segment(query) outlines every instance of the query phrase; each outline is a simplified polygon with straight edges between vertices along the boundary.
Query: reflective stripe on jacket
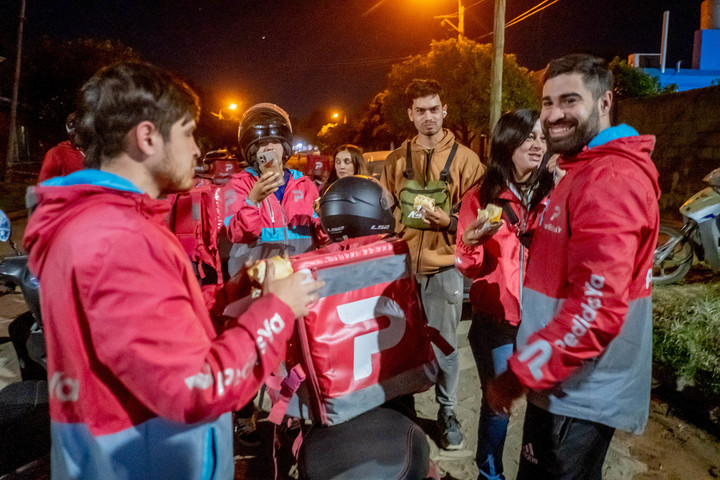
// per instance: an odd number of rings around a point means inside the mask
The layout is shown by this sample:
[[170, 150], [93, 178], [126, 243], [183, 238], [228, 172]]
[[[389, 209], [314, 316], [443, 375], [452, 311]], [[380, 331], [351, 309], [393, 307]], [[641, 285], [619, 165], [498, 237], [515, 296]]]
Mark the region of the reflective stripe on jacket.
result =
[[[597, 422], [627, 431], [642, 432], [647, 418], [649, 405], [652, 346], [651, 270], [659, 223], [658, 208], [659, 189], [657, 171], [650, 157], [654, 144], [654, 136], [620, 136], [631, 127], [621, 126], [602, 131], [591, 144], [574, 157], [561, 158], [560, 166], [568, 172], [553, 191], [533, 240], [523, 296], [523, 318], [517, 338], [518, 351], [509, 361], [509, 366], [521, 382], [533, 390], [528, 396], [530, 402], [553, 413]], [[615, 139], [604, 143], [600, 140], [614, 135]]]
[[54, 178], [33, 190], [39, 203], [29, 220], [23, 241], [29, 252], [29, 267], [39, 278], [47, 348], [49, 398], [52, 427], [52, 478], [184, 478], [188, 479], [231, 478], [233, 470], [232, 427], [229, 413], [250, 401], [268, 373], [277, 367], [294, 322], [292, 310], [275, 296], [258, 299], [218, 337], [187, 254], [164, 222], [169, 209], [167, 202], [150, 198], [122, 177], [95, 170], [83, 170], [65, 177]]

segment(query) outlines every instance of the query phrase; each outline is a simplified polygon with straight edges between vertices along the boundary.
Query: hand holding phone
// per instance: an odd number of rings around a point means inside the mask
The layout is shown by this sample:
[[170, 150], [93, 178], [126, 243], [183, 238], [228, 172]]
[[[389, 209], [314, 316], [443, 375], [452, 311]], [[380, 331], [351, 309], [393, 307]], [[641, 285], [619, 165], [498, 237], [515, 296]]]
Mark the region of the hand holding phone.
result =
[[256, 156], [259, 170], [262, 174], [268, 171], [274, 171], [282, 175], [283, 174], [282, 161], [278, 159], [275, 151], [271, 150], [266, 150], [268, 151], [259, 152]]

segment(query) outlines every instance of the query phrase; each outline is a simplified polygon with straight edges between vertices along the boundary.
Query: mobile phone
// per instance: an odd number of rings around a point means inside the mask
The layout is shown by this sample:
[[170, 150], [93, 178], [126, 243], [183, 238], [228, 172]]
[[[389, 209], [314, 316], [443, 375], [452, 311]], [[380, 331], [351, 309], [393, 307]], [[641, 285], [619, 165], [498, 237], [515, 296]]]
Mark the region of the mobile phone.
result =
[[273, 165], [277, 160], [277, 156], [275, 151], [270, 150], [262, 152], [257, 154], [257, 159], [258, 165], [263, 172], [267, 164]]
[[259, 170], [261, 174], [263, 174], [269, 171], [276, 172], [280, 178], [278, 180], [282, 186], [284, 183], [284, 179], [283, 166], [282, 162], [278, 159], [275, 151], [269, 150], [257, 154], [256, 156]]

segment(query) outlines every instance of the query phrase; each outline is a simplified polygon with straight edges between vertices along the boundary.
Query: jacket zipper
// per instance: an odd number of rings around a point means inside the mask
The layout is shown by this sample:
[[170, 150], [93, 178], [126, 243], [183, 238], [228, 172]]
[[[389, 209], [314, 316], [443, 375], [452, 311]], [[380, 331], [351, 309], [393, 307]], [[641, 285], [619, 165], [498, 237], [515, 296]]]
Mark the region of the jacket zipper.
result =
[[[524, 269], [525, 247], [521, 240], [520, 242], [520, 267], [519, 271], [520, 275], [519, 280], [519, 291], [520, 319], [522, 322], [523, 312], [523, 298], [524, 276]], [[521, 210], [520, 232], [525, 233], [527, 226], [527, 221], [529, 214], [530, 197], [533, 193], [528, 192], [528, 198], [520, 198]]]
[[273, 206], [267, 196], [263, 201], [266, 205], [269, 211], [270, 221], [271, 219], [271, 223], [274, 227], [275, 222]]
[[[284, 211], [280, 202], [278, 202], [281, 207], [280, 212], [282, 223], [284, 239], [284, 244], [288, 246], [288, 230], [287, 221], [284, 214]], [[272, 201], [267, 196], [263, 202], [267, 205], [272, 226], [275, 227], [275, 220], [274, 209], [272, 205]]]
[[[423, 186], [427, 184], [429, 177], [429, 172], [431, 159], [434, 152], [434, 148], [429, 151], [426, 154], [423, 148], [423, 153], [425, 153], [425, 158], [426, 162], [424, 167]], [[424, 230], [420, 230], [420, 240], [418, 248], [417, 262], [416, 269], [417, 273], [420, 273], [421, 269], [421, 259], [424, 241]], [[412, 147], [411, 150], [411, 157], [408, 161], [413, 162], [412, 155]]]
[[509, 190], [518, 198], [520, 205], [520, 218], [518, 224], [518, 232], [517, 236], [520, 243], [519, 260], [519, 276], [518, 283], [519, 291], [518, 295], [519, 303], [520, 319], [522, 322], [523, 312], [523, 300], [524, 270], [525, 247], [520, 239], [520, 233], [524, 233], [527, 226], [527, 218], [529, 213], [528, 209], [532, 192], [528, 192], [527, 198], [524, 198], [522, 194], [517, 190], [513, 184], [508, 182]]

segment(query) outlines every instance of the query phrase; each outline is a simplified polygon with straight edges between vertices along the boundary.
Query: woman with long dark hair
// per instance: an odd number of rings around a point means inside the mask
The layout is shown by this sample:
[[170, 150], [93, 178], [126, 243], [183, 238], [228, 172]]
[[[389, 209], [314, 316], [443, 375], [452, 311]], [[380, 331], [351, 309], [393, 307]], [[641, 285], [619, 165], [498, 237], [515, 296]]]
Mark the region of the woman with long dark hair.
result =
[[334, 161], [333, 168], [331, 168], [328, 178], [324, 185], [320, 190], [321, 194], [325, 192], [329, 186], [339, 178], [346, 176], [357, 175], [367, 175], [367, 170], [366, 163], [363, 157], [362, 152], [357, 146], [350, 144], [344, 144], [336, 149], [333, 156]]
[[[464, 196], [459, 216], [456, 256], [457, 267], [466, 276], [474, 279], [470, 292], [473, 314], [473, 319], [468, 336], [480, 377], [483, 394], [479, 424], [476, 461], [481, 473], [478, 478], [504, 479], [502, 457], [509, 415], [491, 410], [485, 398], [489, 382], [507, 369], [507, 360], [514, 351], [515, 339], [521, 318], [521, 290], [530, 239], [545, 205], [544, 201], [553, 185], [552, 174], [541, 166], [547, 147], [540, 125], [538, 112], [522, 108], [503, 115], [493, 131], [488, 169], [477, 185]], [[502, 208], [502, 220], [492, 223], [483, 209], [491, 204]]]

